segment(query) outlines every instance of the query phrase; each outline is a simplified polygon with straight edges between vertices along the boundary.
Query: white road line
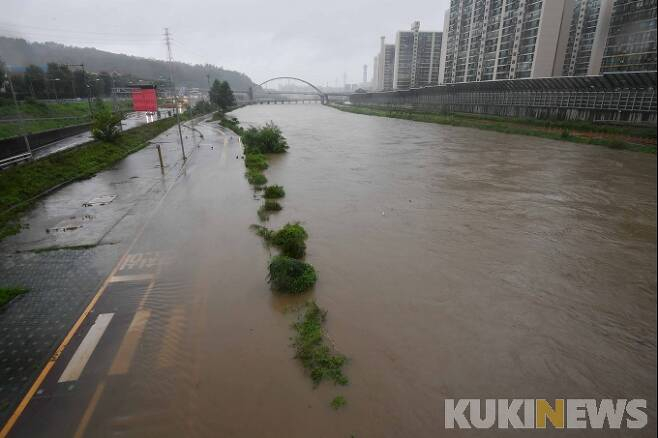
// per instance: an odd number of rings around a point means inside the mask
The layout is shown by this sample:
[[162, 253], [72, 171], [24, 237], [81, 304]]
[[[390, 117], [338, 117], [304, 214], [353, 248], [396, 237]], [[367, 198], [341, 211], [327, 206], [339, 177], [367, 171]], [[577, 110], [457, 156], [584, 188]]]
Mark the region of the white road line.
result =
[[111, 276], [110, 283], [125, 282], [146, 281], [150, 281], [154, 279], [154, 274], [137, 274], [133, 275], [116, 275], [112, 277]]
[[92, 326], [74, 354], [71, 358], [67, 366], [58, 381], [60, 383], [74, 381], [78, 380], [88, 361], [113, 317], [114, 313], [99, 314], [95, 322]]

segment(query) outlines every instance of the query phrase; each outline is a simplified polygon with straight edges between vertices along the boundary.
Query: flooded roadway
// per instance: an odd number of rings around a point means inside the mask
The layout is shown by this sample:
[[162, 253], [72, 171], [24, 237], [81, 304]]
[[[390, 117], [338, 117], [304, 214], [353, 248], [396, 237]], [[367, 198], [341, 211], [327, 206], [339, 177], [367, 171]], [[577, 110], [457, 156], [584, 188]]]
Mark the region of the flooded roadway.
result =
[[[445, 431], [443, 423], [444, 398], [647, 398], [650, 412], [649, 426], [641, 431], [581, 431], [578, 436], [655, 436], [656, 365], [656, 156], [489, 132], [349, 114], [317, 105], [266, 105], [242, 108], [234, 113], [244, 123], [277, 122], [290, 142], [290, 153], [273, 158], [266, 173], [270, 182], [285, 185], [284, 211], [271, 217], [271, 227], [299, 219], [310, 233], [307, 258], [320, 274], [313, 296], [329, 313], [327, 329], [337, 348], [352, 359], [346, 369], [351, 385], [340, 389], [326, 383], [315, 389], [294, 358], [289, 339], [294, 316], [285, 308], [300, 301], [271, 294], [265, 281], [268, 252], [250, 231], [259, 203], [245, 180], [238, 142], [207, 124], [199, 126], [205, 138], [126, 255], [120, 260], [89, 317], [53, 369], [13, 431], [16, 436], [89, 436], [387, 437], [492, 436], [494, 432]], [[86, 366], [66, 370], [93, 323], [107, 327]], [[349, 401], [343, 410], [333, 411], [328, 402], [340, 393]], [[536, 431], [537, 436], [563, 435], [550, 431]]]

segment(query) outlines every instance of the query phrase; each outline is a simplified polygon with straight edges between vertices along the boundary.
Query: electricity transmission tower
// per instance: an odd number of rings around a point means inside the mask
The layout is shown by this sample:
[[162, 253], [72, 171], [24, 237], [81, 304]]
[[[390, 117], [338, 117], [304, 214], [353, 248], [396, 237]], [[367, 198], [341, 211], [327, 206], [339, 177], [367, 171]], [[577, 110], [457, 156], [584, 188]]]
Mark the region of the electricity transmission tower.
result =
[[165, 40], [167, 48], [168, 56], [168, 62], [170, 82], [173, 89], [174, 97], [175, 112], [176, 116], [179, 135], [181, 146], [183, 160], [186, 160], [186, 157], [181, 127], [180, 120], [178, 100], [178, 93], [175, 85], [173, 73], [173, 59], [171, 47], [171, 35], [168, 28], [165, 28], [164, 31]]

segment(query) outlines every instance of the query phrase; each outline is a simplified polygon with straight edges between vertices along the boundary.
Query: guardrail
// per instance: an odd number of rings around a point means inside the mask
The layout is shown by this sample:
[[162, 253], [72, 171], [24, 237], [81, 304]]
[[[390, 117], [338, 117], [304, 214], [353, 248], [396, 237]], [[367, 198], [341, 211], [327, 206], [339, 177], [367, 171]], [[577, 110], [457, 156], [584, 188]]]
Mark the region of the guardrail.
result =
[[[89, 130], [90, 123], [76, 125], [60, 128], [27, 135], [31, 146], [32, 152], [35, 152], [51, 143]], [[0, 168], [31, 158], [31, 154], [27, 150], [23, 136], [17, 136], [0, 140]]]

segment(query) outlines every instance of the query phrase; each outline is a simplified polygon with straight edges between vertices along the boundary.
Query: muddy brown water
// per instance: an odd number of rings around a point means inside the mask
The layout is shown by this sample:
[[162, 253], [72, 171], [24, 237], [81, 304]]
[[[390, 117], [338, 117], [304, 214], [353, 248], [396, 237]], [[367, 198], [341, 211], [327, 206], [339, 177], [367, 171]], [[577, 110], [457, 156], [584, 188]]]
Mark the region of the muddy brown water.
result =
[[290, 153], [273, 160], [267, 177], [286, 188], [285, 210], [276, 223], [300, 219], [309, 231], [309, 258], [321, 273], [315, 297], [329, 312], [329, 331], [338, 348], [354, 359], [347, 369], [353, 383], [344, 391], [350, 407], [331, 420], [345, 432], [351, 427], [356, 436], [443, 436], [444, 398], [647, 398], [651, 415], [648, 437], [655, 432], [656, 370], [656, 156], [519, 136], [343, 113], [319, 106], [249, 106], [234, 113], [244, 123], [262, 124], [271, 119], [280, 125], [290, 144]]
[[[536, 436], [655, 436], [656, 365], [656, 156], [505, 134], [344, 113], [318, 105], [265, 105], [244, 107], [233, 113], [246, 125], [276, 121], [289, 141], [290, 152], [270, 159], [269, 181], [285, 187], [284, 209], [269, 220], [271, 228], [300, 220], [310, 234], [307, 259], [317, 268], [320, 278], [313, 292], [293, 299], [271, 293], [266, 282], [267, 250], [249, 229], [260, 203], [246, 181], [238, 143], [201, 124], [204, 140], [131, 252], [168, 251], [177, 262], [157, 268], [155, 286], [112, 284], [99, 303], [97, 312], [115, 312], [113, 323], [94, 356], [80, 383], [84, 397], [57, 411], [76, 415], [33, 423], [44, 435], [58, 424], [72, 436], [99, 380], [105, 387], [86, 429], [86, 436], [360, 437], [510, 436], [496, 431], [444, 430], [445, 398], [646, 398], [649, 405], [649, 426], [639, 431], [536, 431]], [[328, 313], [327, 330], [334, 347], [351, 358], [346, 370], [351, 384], [341, 388], [325, 382], [315, 389], [289, 347], [295, 313], [286, 309], [313, 297]], [[136, 308], [148, 311], [148, 320], [128, 374], [113, 375], [108, 371]], [[335, 412], [328, 404], [336, 395], [344, 395], [348, 405]]]

